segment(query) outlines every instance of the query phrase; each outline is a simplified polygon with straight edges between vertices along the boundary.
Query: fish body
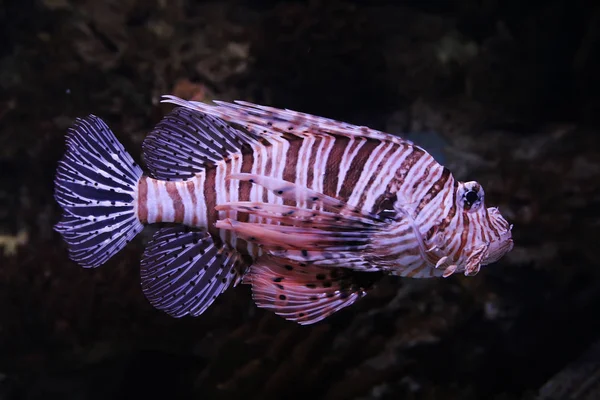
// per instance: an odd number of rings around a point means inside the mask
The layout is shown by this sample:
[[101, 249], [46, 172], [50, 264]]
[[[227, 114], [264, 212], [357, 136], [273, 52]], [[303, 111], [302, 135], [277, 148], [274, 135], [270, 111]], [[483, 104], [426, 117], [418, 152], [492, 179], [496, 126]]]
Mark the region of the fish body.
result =
[[56, 181], [56, 199], [64, 210], [64, 218], [56, 227], [68, 244], [71, 258], [85, 267], [98, 267], [124, 247], [146, 224], [165, 223], [148, 244], [141, 261], [142, 290], [154, 306], [176, 317], [202, 314], [224, 290], [241, 282], [251, 284], [255, 304], [301, 324], [312, 324], [351, 304], [366, 293], [381, 273], [417, 278], [446, 277], [460, 271], [473, 276], [484, 265], [497, 261], [512, 248], [511, 227], [496, 208], [485, 208], [483, 187], [476, 182], [459, 182], [426, 151], [411, 142], [386, 133], [317, 116], [242, 102], [207, 104], [166, 96], [164, 100], [178, 106], [161, 120], [142, 144], [149, 173], [145, 175], [102, 121], [93, 116], [78, 120], [67, 136], [67, 151], [59, 166]]

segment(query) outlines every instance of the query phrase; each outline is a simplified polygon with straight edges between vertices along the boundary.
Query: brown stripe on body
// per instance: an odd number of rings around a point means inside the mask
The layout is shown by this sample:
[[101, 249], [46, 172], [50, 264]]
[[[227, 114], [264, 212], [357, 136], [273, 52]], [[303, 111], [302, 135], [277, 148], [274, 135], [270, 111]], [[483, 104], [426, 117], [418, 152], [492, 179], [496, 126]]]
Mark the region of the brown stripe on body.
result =
[[350, 138], [340, 136], [335, 138], [335, 142], [326, 164], [325, 174], [323, 180], [323, 193], [329, 196], [335, 197], [340, 171], [340, 164], [345, 151], [350, 142]]
[[[263, 159], [265, 156], [262, 151], [263, 147], [261, 143], [257, 144], [252, 147], [253, 157], [253, 167], [256, 166], [253, 170], [255, 174], [262, 175], [262, 171]], [[253, 200], [258, 199], [264, 201], [265, 189], [262, 187], [256, 187], [255, 190], [258, 194]]]
[[170, 181], [166, 181], [168, 182], [164, 182], [166, 190], [172, 202], [174, 211], [174, 219], [172, 222], [178, 223], [182, 223], [184, 221], [185, 209], [181, 196], [176, 186], [178, 182]]
[[[264, 176], [273, 176], [273, 172], [275, 169], [274, 163], [278, 162], [274, 158], [274, 154], [271, 142], [267, 142], [264, 145], [264, 149], [262, 149], [266, 156], [267, 160], [264, 171]], [[263, 197], [263, 202], [268, 203], [269, 201], [269, 191], [266, 189], [264, 189], [262, 199]]]
[[[162, 201], [158, 200], [160, 201], [156, 201], [156, 219], [152, 222], [158, 223], [163, 222], [163, 206]], [[157, 181], [159, 180], [151, 179], [151, 183], [153, 187], [154, 192], [158, 199], [159, 197], [160, 199], [160, 189], [159, 187], [162, 182]]]
[[187, 190], [191, 200], [191, 204], [193, 208], [192, 219], [192, 226], [197, 226], [198, 222], [198, 216], [196, 211], [197, 207], [197, 199], [195, 193], [195, 184], [194, 179], [192, 179], [185, 182], [185, 190]]
[[414, 165], [425, 155], [424, 151], [418, 148], [414, 147], [410, 147], [411, 152], [404, 160], [396, 172], [395, 177], [396, 185], [400, 186], [404, 184], [407, 176], [411, 171]]
[[[379, 177], [380, 174], [385, 172], [384, 168], [387, 163], [393, 164], [397, 158], [401, 156], [400, 154], [392, 160], [384, 156], [377, 166], [374, 173], [371, 175], [365, 188], [361, 194], [357, 207], [362, 207], [365, 202], [369, 192], [370, 192], [375, 180]], [[402, 145], [394, 144], [391, 149], [387, 151], [387, 154], [394, 154], [398, 149]], [[374, 206], [381, 199], [381, 195], [374, 203]], [[386, 151], [384, 147], [380, 151]], [[383, 195], [387, 195], [386, 194], [385, 190]]]
[[218, 211], [215, 209], [216, 205], [216, 189], [215, 185], [216, 181], [216, 167], [212, 167], [206, 170], [206, 178], [204, 184], [204, 192], [207, 214], [207, 222], [208, 230], [217, 246], [221, 245], [219, 230], [215, 226], [215, 224], [218, 219]]
[[431, 158], [429, 162], [425, 165], [424, 171], [414, 171], [417, 172], [417, 178], [413, 184], [412, 189], [416, 191], [423, 183], [428, 181], [430, 178], [431, 168], [439, 164], [432, 158]]
[[311, 135], [303, 140], [304, 149], [299, 152], [296, 168], [296, 172], [295, 183], [299, 185], [309, 187], [310, 185], [309, 181], [307, 180], [307, 176], [311, 169], [309, 163], [310, 158], [312, 154], [316, 151], [316, 147], [318, 140], [317, 136]]
[[[436, 232], [440, 232], [446, 229], [451, 222], [454, 217], [455, 217], [457, 208], [456, 203], [457, 192], [458, 186], [458, 181], [455, 180], [453, 187], [451, 190], [452, 198], [452, 204], [448, 213], [441, 222], [437, 225], [432, 226], [429, 230], [426, 235], [427, 240], [431, 239], [431, 238]], [[441, 204], [446, 205], [447, 196], [451, 193], [444, 193], [444, 198]]]
[[358, 152], [352, 161], [349, 168], [340, 191], [340, 199], [343, 201], [347, 201], [351, 195], [362, 174], [365, 165], [371, 154], [381, 142], [379, 140], [368, 138], [366, 142]]
[[[450, 176], [450, 170], [444, 167], [441, 175], [439, 179], [435, 182], [433, 184], [425, 195], [420, 201], [416, 209], [417, 214], [438, 195], [443, 189]], [[415, 182], [415, 187], [417, 184]]]
[[[233, 170], [233, 162], [231, 157], [224, 156], [224, 170], [222, 174], [224, 180], [223, 184], [224, 194], [224, 202], [228, 204], [231, 200], [231, 186], [233, 182], [232, 180], [227, 180], [227, 177], [230, 176]], [[231, 230], [226, 230], [222, 233], [224, 237], [224, 241], [228, 244], [232, 244], [232, 234]], [[225, 211], [225, 218], [231, 218], [235, 213], [231, 211]], [[220, 187], [221, 182], [215, 182], [217, 186], [217, 183]]]
[[[296, 166], [298, 161], [299, 153], [303, 140], [300, 138], [296, 138], [289, 141], [289, 146], [286, 159], [286, 164], [283, 175], [283, 180], [290, 182], [296, 182]], [[294, 200], [289, 200], [287, 199], [283, 201], [284, 205], [293, 206], [296, 204]]]
[[315, 136], [315, 140], [309, 152], [309, 161], [307, 165], [307, 169], [306, 180], [308, 188], [312, 188], [312, 184], [314, 176], [314, 166], [316, 162], [316, 158], [318, 151], [319, 147], [323, 141], [323, 137]]
[[[394, 204], [397, 200], [397, 196], [396, 191], [399, 189], [401, 182], [395, 177], [389, 181], [385, 189], [381, 195], [374, 201], [371, 213], [379, 214], [382, 211], [387, 208], [392, 209]], [[404, 151], [403, 151], [398, 154], [397, 158], [402, 158], [405, 152], [410, 150], [412, 147], [405, 147]], [[389, 171], [395, 174], [405, 165], [403, 162], [397, 171]], [[395, 159], [389, 163], [392, 167], [395, 164], [396, 160]]]
[[[240, 173], [252, 173], [252, 169], [254, 160], [254, 155], [251, 146], [245, 146], [242, 150], [242, 156], [240, 169]], [[238, 189], [238, 201], [250, 201], [250, 194], [253, 184], [248, 181], [240, 181]], [[241, 255], [248, 256], [248, 243], [243, 239], [237, 236], [236, 244], [236, 248]], [[236, 220], [242, 222], [249, 222], [249, 214], [245, 212], [238, 212], [237, 215]]]
[[[254, 160], [254, 155], [251, 147], [246, 145], [242, 150], [242, 164], [240, 169], [241, 173], [251, 173]], [[239, 186], [239, 191], [238, 195], [239, 201], [249, 201], [251, 189], [253, 184], [248, 181], [240, 181]], [[241, 222], [248, 222], [249, 218], [248, 213], [238, 213], [238, 217], [237, 219]]]
[[137, 210], [137, 215], [140, 222], [144, 224], [148, 223], [148, 209], [147, 205], [148, 187], [148, 177], [144, 176], [139, 180], [138, 187]]
[[459, 186], [458, 181], [455, 181], [453, 186], [452, 193], [452, 204], [450, 209], [446, 217], [440, 225], [441, 228], [444, 229], [449, 225], [456, 214], [457, 208], [456, 200], [458, 187]]
[[454, 255], [453, 260], [456, 262], [460, 256], [463, 250], [467, 244], [469, 237], [469, 219], [467, 214], [466, 216], [466, 212], [463, 212], [462, 217], [462, 230], [460, 238], [460, 243], [458, 248]]

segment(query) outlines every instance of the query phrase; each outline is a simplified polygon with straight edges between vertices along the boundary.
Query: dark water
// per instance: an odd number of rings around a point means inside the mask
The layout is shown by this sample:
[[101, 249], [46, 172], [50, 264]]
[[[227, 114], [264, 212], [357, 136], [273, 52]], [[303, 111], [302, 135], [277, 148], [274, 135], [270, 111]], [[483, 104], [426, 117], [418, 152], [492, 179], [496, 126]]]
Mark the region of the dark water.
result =
[[[549, 1], [543, 6], [515, 1], [394, 2], [390, 1], [141, 1], [5, 0], [0, 8], [0, 332], [0, 399], [111, 399], [131, 396], [218, 399], [273, 399], [286, 398], [343, 399], [533, 399], [546, 381], [585, 351], [599, 336], [600, 278], [597, 255], [600, 220], [600, 140], [597, 133], [599, 119], [600, 9], [593, 1]], [[66, 247], [52, 228], [61, 213], [52, 196], [54, 171], [64, 149], [63, 134], [75, 117], [93, 113], [103, 118], [138, 161], [144, 136], [169, 108], [156, 102], [165, 92], [187, 97], [251, 100], [318, 114], [403, 134], [432, 147], [459, 179], [476, 179], [484, 185], [488, 202], [499, 207], [514, 225], [515, 250], [471, 279], [459, 275], [446, 280], [414, 281], [388, 278], [360, 302], [317, 325], [303, 328], [253, 306], [248, 286], [241, 286], [224, 294], [201, 318], [174, 320], [150, 307], [139, 286], [139, 260], [150, 231], [100, 268], [86, 271], [67, 259]]]

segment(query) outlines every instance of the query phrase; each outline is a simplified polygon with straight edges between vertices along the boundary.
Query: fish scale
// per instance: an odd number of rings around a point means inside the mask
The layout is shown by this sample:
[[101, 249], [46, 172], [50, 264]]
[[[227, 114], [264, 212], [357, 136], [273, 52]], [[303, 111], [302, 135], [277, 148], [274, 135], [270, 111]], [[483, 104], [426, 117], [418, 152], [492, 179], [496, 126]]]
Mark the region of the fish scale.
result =
[[[373, 279], [364, 279], [363, 274], [385, 273], [414, 278], [447, 277], [459, 271], [474, 276], [482, 266], [496, 261], [512, 248], [511, 227], [497, 209], [484, 207], [484, 189], [476, 182], [459, 182], [425, 150], [407, 140], [372, 129], [299, 112], [251, 104], [246, 102], [207, 104], [166, 96], [164, 100], [178, 106], [158, 123], [142, 144], [149, 174], [144, 175], [100, 119], [84, 119], [69, 132], [68, 142], [81, 144], [82, 150], [70, 145], [60, 165], [56, 180], [56, 199], [65, 211], [64, 220], [56, 226], [71, 249], [72, 259], [92, 268], [107, 261], [147, 224], [169, 223], [158, 231], [141, 259], [142, 290], [155, 307], [176, 317], [201, 315], [227, 287], [243, 282], [251, 285], [256, 304], [297, 323], [312, 324], [355, 302], [372, 288]], [[324, 286], [321, 276], [334, 276]], [[97, 254], [102, 254], [97, 263], [90, 260]]]

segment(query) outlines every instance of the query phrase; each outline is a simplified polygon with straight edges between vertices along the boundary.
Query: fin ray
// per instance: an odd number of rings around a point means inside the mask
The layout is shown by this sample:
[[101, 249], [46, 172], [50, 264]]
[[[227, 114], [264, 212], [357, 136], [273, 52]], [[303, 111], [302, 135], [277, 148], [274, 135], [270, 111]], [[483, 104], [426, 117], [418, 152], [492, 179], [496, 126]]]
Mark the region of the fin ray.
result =
[[284, 260], [273, 258], [262, 257], [250, 267], [248, 272], [244, 277], [244, 282], [252, 285], [253, 299], [258, 307], [270, 310], [287, 320], [294, 321], [302, 325], [313, 324], [352, 304], [365, 295], [368, 288], [360, 285], [354, 280], [351, 272], [344, 269], [329, 269], [312, 266], [304, 266]]
[[273, 135], [277, 136], [286, 135], [294, 135], [299, 136], [315, 134], [322, 135], [334, 135], [348, 137], [365, 137], [405, 144], [414, 145], [412, 142], [381, 131], [336, 120], [288, 109], [281, 109], [237, 100], [233, 102], [214, 101], [215, 105], [211, 105], [201, 102], [185, 100], [173, 95], [163, 95], [161, 102], [169, 103], [215, 116], [228, 122], [240, 125], [258, 136]]
[[156, 178], [164, 180], [183, 180], [191, 177], [202, 170], [207, 166], [223, 160], [233, 153], [239, 152], [242, 146], [254, 140], [251, 136], [234, 128], [215, 117], [178, 106], [161, 120], [143, 142], [142, 147], [148, 168]]
[[367, 218], [351, 215], [342, 215], [336, 212], [294, 206], [252, 201], [240, 201], [221, 204], [214, 208], [218, 211], [234, 211], [285, 222], [292, 224], [305, 223], [313, 226], [337, 228], [346, 227], [360, 228], [367, 229], [374, 226], [379, 222]]
[[373, 236], [390, 224], [387, 220], [355, 208], [337, 199], [288, 181], [249, 173], [230, 174], [228, 179], [239, 179], [263, 186], [278, 196], [293, 200], [302, 205], [292, 206], [250, 201], [225, 203], [215, 207], [219, 211], [236, 211], [264, 218], [274, 223], [241, 222], [227, 218], [217, 221], [216, 228], [234, 232], [239, 237], [249, 242], [256, 244], [271, 255], [300, 262], [310, 262], [325, 266], [343, 265], [354, 270], [369, 270], [372, 265], [369, 261], [370, 254], [375, 253], [372, 243]]
[[142, 258], [141, 267], [142, 290], [149, 301], [154, 307], [174, 317], [182, 317], [186, 315], [197, 316], [203, 313], [221, 293], [225, 291], [236, 278], [237, 274], [235, 268], [238, 257], [236, 252], [217, 247], [207, 232], [195, 230], [182, 226], [161, 228], [149, 243]]
[[66, 138], [66, 151], [58, 166], [55, 181], [54, 197], [64, 211], [61, 220], [55, 227], [68, 245], [70, 258], [86, 268], [94, 268], [104, 263], [123, 248], [143, 227], [136, 214], [135, 201], [137, 194], [137, 183], [142, 174], [141, 169], [118, 141], [108, 126], [98, 117], [91, 115], [84, 118], [78, 118], [68, 132]]

